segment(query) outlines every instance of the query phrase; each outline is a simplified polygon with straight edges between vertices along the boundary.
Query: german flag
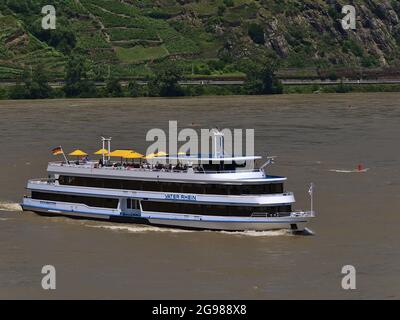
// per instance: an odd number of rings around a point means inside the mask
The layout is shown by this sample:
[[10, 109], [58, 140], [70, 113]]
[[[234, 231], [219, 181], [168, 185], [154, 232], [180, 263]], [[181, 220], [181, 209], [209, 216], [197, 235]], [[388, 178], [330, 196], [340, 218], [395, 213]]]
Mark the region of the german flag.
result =
[[52, 154], [54, 155], [58, 155], [63, 154], [63, 151], [61, 146], [60, 146], [58, 147], [57, 147], [52, 150]]

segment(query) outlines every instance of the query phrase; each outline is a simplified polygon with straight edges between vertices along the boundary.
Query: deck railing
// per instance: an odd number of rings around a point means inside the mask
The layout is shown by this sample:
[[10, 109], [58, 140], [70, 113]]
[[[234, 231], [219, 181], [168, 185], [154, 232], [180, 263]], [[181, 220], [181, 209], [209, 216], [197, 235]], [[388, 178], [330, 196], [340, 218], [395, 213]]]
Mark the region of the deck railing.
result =
[[275, 213], [259, 212], [255, 212], [251, 214], [251, 217], [258, 218], [280, 217], [314, 217], [315, 215], [315, 213], [310, 211], [306, 212], [302, 211], [298, 211], [296, 212], [279, 212]]
[[43, 178], [41, 179], [32, 179], [28, 180], [28, 183], [39, 184], [54, 184], [56, 180], [54, 179]]
[[275, 213], [259, 212], [255, 212], [251, 214], [251, 217], [258, 218], [278, 217], [290, 217], [292, 213], [290, 212], [279, 212]]
[[[289, 192], [273, 194], [240, 194], [236, 195], [220, 194], [190, 193], [186, 192], [184, 194], [187, 194], [201, 196], [211, 196], [219, 198], [223, 198], [234, 199], [245, 196], [248, 197], [257, 197], [261, 196], [276, 197], [289, 196], [293, 196], [294, 194], [293, 192]], [[111, 188], [95, 187], [91, 187], [71, 185], [59, 185], [59, 187], [66, 188], [77, 188], [75, 187], [84, 188], [94, 188], [98, 189], [99, 188], [105, 190], [113, 191], [132, 192], [144, 192], [153, 194], [157, 195], [161, 193], [166, 194], [164, 193], [173, 194], [182, 194], [181, 192], [158, 191], [136, 190], [118, 188], [118, 189]], [[43, 185], [46, 184], [50, 184], [55, 185], [55, 179], [32, 179], [27, 182], [30, 184], [39, 184]]]
[[[60, 162], [50, 162], [49, 165], [54, 166], [64, 167], [79, 168], [91, 169], [114, 170], [136, 171], [151, 172], [161, 172], [182, 173], [186, 173], [190, 172], [187, 167], [182, 169], [172, 168], [173, 169], [166, 168], [158, 168], [154, 166], [144, 165], [140, 167], [126, 166], [118, 165], [120, 166], [114, 166], [119, 162], [109, 162], [113, 165], [105, 165], [100, 167], [97, 161], [89, 161], [85, 163], [78, 163], [71, 161], [70, 163]], [[211, 171], [198, 169], [198, 167], [194, 167], [192, 173], [197, 174], [220, 174], [239, 173], [243, 173], [264, 172], [260, 169], [249, 169], [227, 170]]]

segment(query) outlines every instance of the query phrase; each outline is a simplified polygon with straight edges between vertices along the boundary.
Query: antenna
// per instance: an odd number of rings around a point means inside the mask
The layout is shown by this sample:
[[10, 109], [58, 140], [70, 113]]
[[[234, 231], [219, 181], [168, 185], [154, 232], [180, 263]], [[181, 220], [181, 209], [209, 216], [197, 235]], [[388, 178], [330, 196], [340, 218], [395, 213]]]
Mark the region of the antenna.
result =
[[266, 158], [268, 160], [258, 169], [262, 170], [267, 166], [271, 164], [275, 164], [274, 163], [276, 156], [270, 156]]
[[314, 194], [315, 184], [312, 182], [311, 181], [310, 186], [308, 192], [310, 196], [311, 209], [311, 213], [314, 214]]
[[[105, 145], [107, 141], [107, 150], [108, 152], [107, 151], [108, 156], [107, 157], [107, 161], [110, 161], [110, 157], [109, 154], [111, 151], [111, 143], [112, 137], [106, 138], [102, 136], [101, 138], [102, 140], [102, 149], [105, 149]], [[103, 157], [103, 163], [105, 163], [105, 156], [104, 151], [102, 155]]]
[[224, 154], [224, 134], [216, 128], [214, 128], [210, 131], [213, 131], [214, 141], [214, 157], [217, 158], [222, 158]]

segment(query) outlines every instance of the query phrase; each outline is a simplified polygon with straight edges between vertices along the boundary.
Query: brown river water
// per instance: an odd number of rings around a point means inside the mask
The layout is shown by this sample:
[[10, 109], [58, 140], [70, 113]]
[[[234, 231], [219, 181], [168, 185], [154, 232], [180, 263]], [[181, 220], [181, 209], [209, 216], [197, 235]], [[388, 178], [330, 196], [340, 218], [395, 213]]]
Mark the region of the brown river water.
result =
[[[186, 299], [190, 298], [207, 299], [366, 299], [373, 298], [400, 299], [400, 147], [400, 94], [347, 94], [343, 95], [297, 95], [269, 97], [229, 97], [181, 99], [121, 99], [0, 102], [0, 298], [37, 298]], [[232, 128], [255, 128], [256, 154], [278, 156], [274, 165], [269, 168], [270, 173], [289, 177], [285, 189], [295, 192], [298, 208], [309, 209], [308, 183], [315, 182], [315, 206], [319, 216], [308, 226], [315, 234], [311, 236], [297, 236], [284, 231], [262, 232], [235, 232], [185, 231], [144, 226], [71, 219], [60, 217], [51, 218], [20, 211], [18, 204], [23, 196], [27, 179], [45, 177], [47, 162], [54, 159], [49, 150], [61, 144], [68, 151], [77, 148], [92, 152], [99, 149], [101, 135], [113, 136], [113, 148], [132, 148], [143, 153], [148, 145], [145, 139], [147, 130], [156, 127], [167, 128], [169, 120], [177, 120], [179, 127], [209, 128], [213, 126]], [[54, 265], [57, 273], [57, 290], [44, 291], [41, 286], [43, 265]], [[342, 290], [343, 265], [353, 265], [357, 270], [356, 290]], [[364, 173], [336, 172], [331, 170], [351, 171], [360, 163], [370, 170]]]

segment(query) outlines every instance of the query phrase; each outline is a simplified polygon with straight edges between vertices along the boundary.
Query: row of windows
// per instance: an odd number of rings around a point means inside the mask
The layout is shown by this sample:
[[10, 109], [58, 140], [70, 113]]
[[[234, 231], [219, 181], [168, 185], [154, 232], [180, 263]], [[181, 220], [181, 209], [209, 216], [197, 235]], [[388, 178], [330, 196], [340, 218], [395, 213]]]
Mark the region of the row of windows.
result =
[[255, 207], [245, 206], [208, 205], [202, 204], [177, 203], [167, 202], [145, 201], [141, 201], [143, 210], [145, 211], [190, 214], [221, 216], [231, 216], [246, 217], [250, 216], [254, 213], [266, 213], [271, 216], [273, 216], [279, 213], [291, 213], [291, 205]]
[[119, 199], [105, 198], [91, 197], [62, 194], [48, 193], [32, 191], [32, 199], [66, 202], [84, 204], [91, 207], [109, 208], [116, 209], [118, 206]]
[[170, 182], [144, 181], [127, 180], [111, 179], [107, 179], [69, 176], [60, 176], [58, 180], [61, 185], [69, 185], [116, 189], [137, 190], [184, 193], [205, 194], [234, 195], [259, 194], [274, 194], [283, 193], [283, 183], [244, 185], [203, 184]]
[[[291, 205], [271, 206], [258, 207], [254, 206], [237, 206], [215, 205], [181, 203], [149, 201], [141, 201], [143, 210], [146, 211], [175, 213], [222, 216], [232, 216], [245, 217], [250, 216], [254, 213], [266, 213], [271, 216], [273, 216], [279, 213], [291, 213]], [[32, 194], [32, 199], [77, 203], [84, 204], [91, 207], [110, 208], [114, 209], [118, 207], [118, 199], [80, 196], [63, 194], [48, 193], [33, 191]], [[139, 200], [127, 199], [127, 209], [139, 209]]]

